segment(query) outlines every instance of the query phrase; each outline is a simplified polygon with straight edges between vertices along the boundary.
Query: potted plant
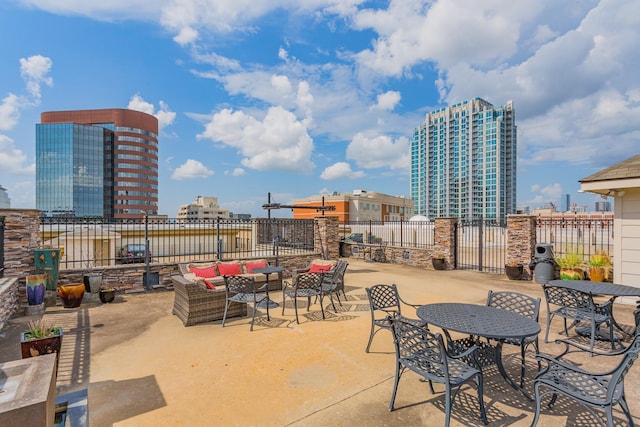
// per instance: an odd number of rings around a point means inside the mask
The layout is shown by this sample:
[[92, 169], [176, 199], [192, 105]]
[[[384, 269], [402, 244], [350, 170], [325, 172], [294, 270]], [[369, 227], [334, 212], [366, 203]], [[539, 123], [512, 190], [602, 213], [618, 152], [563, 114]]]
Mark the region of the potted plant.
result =
[[611, 265], [610, 257], [602, 251], [599, 251], [595, 254], [591, 255], [588, 263], [589, 269], [589, 277], [591, 281], [603, 282], [606, 281]]
[[570, 248], [562, 255], [556, 258], [556, 261], [560, 268], [560, 280], [584, 280], [584, 271], [582, 267], [584, 265], [583, 254], [574, 248]]
[[510, 260], [505, 265], [505, 273], [510, 280], [522, 280], [523, 275], [524, 271], [524, 265], [515, 260]]
[[431, 259], [434, 270], [446, 270], [446, 262], [445, 257], [443, 254], [439, 253], [434, 253], [436, 254], [433, 254]]
[[87, 260], [85, 264], [86, 267], [83, 276], [83, 282], [85, 287], [85, 291], [96, 294], [101, 289], [103, 276], [101, 272], [94, 272], [93, 267], [95, 266], [91, 260]]
[[56, 359], [58, 360], [61, 346], [63, 333], [62, 328], [58, 326], [54, 326], [47, 322], [42, 318], [28, 323], [28, 329], [21, 333], [21, 345], [22, 359], [47, 354], [56, 353]]

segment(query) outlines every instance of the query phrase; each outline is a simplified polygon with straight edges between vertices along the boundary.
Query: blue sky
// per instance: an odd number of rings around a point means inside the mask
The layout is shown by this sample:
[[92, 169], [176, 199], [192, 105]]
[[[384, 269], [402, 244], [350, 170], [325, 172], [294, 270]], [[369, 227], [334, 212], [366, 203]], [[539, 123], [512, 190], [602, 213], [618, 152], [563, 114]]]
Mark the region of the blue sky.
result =
[[[156, 115], [160, 121], [159, 213], [175, 216], [179, 205], [192, 202], [197, 195], [218, 197], [221, 206], [237, 213], [267, 216], [262, 207], [270, 191], [273, 202], [290, 203], [294, 198], [359, 189], [409, 196], [409, 135], [430, 110], [479, 96], [499, 107], [513, 99], [518, 125], [518, 205], [534, 208], [548, 202], [559, 203], [560, 194], [570, 193], [572, 202], [592, 208], [601, 197], [578, 193], [578, 180], [640, 152], [640, 19], [636, 0], [603, 0], [514, 2], [510, 0], [395, 0], [389, 1], [325, 0], [4, 0], [0, 4], [0, 184], [7, 189], [13, 207], [35, 208], [35, 126], [43, 111], [106, 108], [132, 108]], [[290, 216], [290, 212], [275, 211], [274, 216]]]

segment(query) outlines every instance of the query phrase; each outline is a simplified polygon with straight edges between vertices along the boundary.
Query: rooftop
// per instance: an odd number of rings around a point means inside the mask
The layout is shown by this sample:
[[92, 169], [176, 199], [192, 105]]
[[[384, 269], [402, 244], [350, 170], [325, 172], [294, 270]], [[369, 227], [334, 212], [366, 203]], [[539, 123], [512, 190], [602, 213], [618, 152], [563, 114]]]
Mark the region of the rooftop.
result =
[[[345, 278], [348, 299], [335, 314], [331, 308], [326, 309], [326, 321], [321, 318], [318, 304], [312, 305], [309, 314], [302, 307], [300, 324], [296, 324], [293, 309], [287, 305], [283, 316], [280, 308], [271, 310], [271, 322], [260, 314], [253, 331], [249, 332], [250, 317], [230, 319], [223, 329], [219, 321], [186, 327], [172, 314], [173, 292], [164, 290], [135, 294], [120, 294], [112, 304], [84, 304], [75, 310], [49, 306], [44, 316], [63, 327], [64, 333], [57, 387], [59, 394], [88, 388], [90, 426], [218, 425], [223, 426], [397, 426], [442, 425], [444, 420], [444, 395], [442, 386], [435, 385], [436, 394], [430, 394], [429, 386], [411, 372], [403, 376], [399, 385], [395, 412], [388, 411], [395, 369], [395, 358], [391, 336], [386, 330], [375, 335], [370, 354], [364, 351], [369, 336], [370, 318], [365, 288], [380, 283], [396, 283], [403, 299], [415, 303], [459, 301], [485, 305], [488, 290], [512, 290], [543, 298], [541, 286], [534, 282], [506, 280], [506, 276], [467, 271], [436, 271], [404, 266], [347, 259], [350, 263]], [[485, 370], [485, 404], [491, 426], [529, 426], [533, 418], [534, 405], [505, 383], [495, 368]], [[561, 397], [552, 411], [544, 407], [539, 426], [597, 425], [592, 415]], [[452, 414], [452, 425], [480, 425], [475, 390], [465, 387], [455, 401]], [[19, 336], [29, 317], [11, 319], [0, 334], [0, 363], [20, 358]], [[640, 417], [640, 369], [635, 365], [627, 379], [627, 397], [632, 414]], [[506, 346], [505, 366], [515, 379], [519, 374], [519, 349], [514, 346]], [[610, 360], [579, 355], [574, 357], [585, 369], [602, 370], [612, 365]], [[616, 304], [615, 315], [621, 325], [632, 325], [632, 305]], [[532, 392], [532, 379], [538, 365], [528, 352], [526, 390]], [[562, 347], [553, 343], [545, 344], [540, 336], [541, 351], [557, 355]], [[550, 340], [559, 337], [560, 321], [553, 321]], [[540, 323], [544, 334], [547, 308], [542, 302]], [[614, 413], [619, 426], [624, 424], [622, 411]], [[272, 299], [281, 302], [281, 293], [271, 292]]]

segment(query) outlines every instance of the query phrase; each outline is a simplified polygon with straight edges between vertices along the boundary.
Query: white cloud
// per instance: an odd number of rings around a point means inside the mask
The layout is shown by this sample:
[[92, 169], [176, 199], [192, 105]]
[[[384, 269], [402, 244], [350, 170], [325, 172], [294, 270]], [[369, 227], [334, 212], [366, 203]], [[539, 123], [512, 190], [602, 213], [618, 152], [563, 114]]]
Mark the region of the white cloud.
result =
[[276, 170], [306, 173], [310, 173], [314, 165], [310, 159], [313, 148], [313, 142], [307, 131], [306, 124], [296, 119], [295, 115], [279, 106], [269, 108], [266, 114], [262, 120], [241, 111], [234, 112], [230, 109], [226, 109], [214, 114], [204, 131], [198, 135], [199, 139], [205, 138], [236, 148], [243, 157], [241, 161], [242, 165], [248, 168], [258, 170]]
[[401, 137], [394, 140], [388, 136], [384, 135], [368, 136], [362, 133], [358, 133], [352, 140], [347, 148], [346, 155], [347, 159], [354, 160], [358, 166], [365, 168], [377, 168], [390, 167], [388, 168], [408, 171], [410, 162], [410, 145], [407, 137]]
[[39, 55], [35, 55], [30, 57], [20, 59], [20, 72], [27, 85], [27, 90], [33, 98], [33, 103], [39, 104], [41, 94], [40, 89], [41, 85], [44, 84], [50, 87], [53, 85], [53, 79], [48, 74], [52, 66], [52, 62], [50, 58]]
[[246, 171], [242, 168], [237, 167], [230, 171], [225, 171], [225, 175], [236, 176], [241, 176], [246, 175]]
[[199, 161], [191, 159], [188, 159], [185, 163], [177, 168], [172, 174], [171, 178], [175, 180], [181, 180], [201, 178], [205, 178], [210, 176], [214, 174], [214, 172], [207, 168], [204, 164]]
[[0, 134], [0, 169], [4, 175], [5, 174], [31, 175], [35, 176], [35, 164], [31, 164], [26, 166], [24, 164], [28, 161], [27, 157], [22, 150], [16, 148], [13, 140], [7, 136]]
[[9, 93], [2, 101], [0, 105], [0, 130], [5, 131], [12, 129], [17, 123], [19, 119], [20, 115], [20, 111], [23, 101], [16, 94]]
[[328, 180], [350, 179], [363, 178], [366, 174], [362, 171], [352, 171], [349, 163], [343, 162], [338, 162], [333, 165], [326, 168], [320, 175], [321, 179]]
[[170, 111], [169, 107], [162, 99], [159, 103], [159, 108], [156, 112], [155, 106], [152, 104], [144, 100], [139, 94], [136, 94], [131, 97], [127, 108], [133, 110], [140, 111], [155, 116], [158, 120], [159, 131], [172, 124], [176, 116], [175, 112]]
[[377, 103], [371, 108], [382, 110], [386, 110], [390, 111], [394, 109], [399, 102], [401, 98], [400, 92], [396, 91], [388, 91], [384, 93], [377, 96]]

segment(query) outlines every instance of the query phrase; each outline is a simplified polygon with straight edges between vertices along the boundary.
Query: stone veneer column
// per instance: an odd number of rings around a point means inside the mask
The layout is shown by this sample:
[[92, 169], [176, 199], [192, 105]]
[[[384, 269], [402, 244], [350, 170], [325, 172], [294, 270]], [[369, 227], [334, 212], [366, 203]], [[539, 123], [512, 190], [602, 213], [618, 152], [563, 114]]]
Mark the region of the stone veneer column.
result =
[[0, 242], [4, 247], [4, 277], [20, 277], [9, 289], [4, 289], [0, 298], [1, 302], [0, 307], [0, 330], [4, 324], [20, 307], [21, 295], [26, 299], [26, 295], [24, 276], [34, 273], [34, 250], [40, 247], [40, 232], [39, 234], [41, 211], [32, 209], [0, 209], [0, 217], [5, 217], [4, 242]]
[[536, 221], [535, 216], [527, 215], [519, 215], [513, 214], [507, 216], [507, 222], [506, 263], [510, 265], [522, 263], [524, 267], [525, 279], [530, 280], [533, 275], [529, 268], [529, 264], [533, 258], [536, 242]]
[[320, 252], [325, 259], [336, 259], [340, 257], [339, 248], [339, 236], [338, 217], [334, 216], [322, 216], [314, 218], [315, 223], [314, 244], [315, 250]]
[[456, 225], [458, 222], [458, 218], [437, 218], [434, 220], [435, 230], [435, 243], [434, 250], [432, 254], [432, 258], [435, 254], [440, 254], [444, 256], [448, 270], [455, 268], [455, 241]]

